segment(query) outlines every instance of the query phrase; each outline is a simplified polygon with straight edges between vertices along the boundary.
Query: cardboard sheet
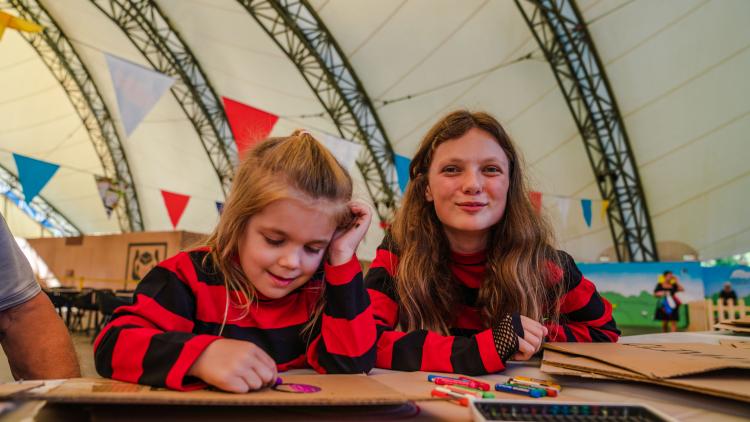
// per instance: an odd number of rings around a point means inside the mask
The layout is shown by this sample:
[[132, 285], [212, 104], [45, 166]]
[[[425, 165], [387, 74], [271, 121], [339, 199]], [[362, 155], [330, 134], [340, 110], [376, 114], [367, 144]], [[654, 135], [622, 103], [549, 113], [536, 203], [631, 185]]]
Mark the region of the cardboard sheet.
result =
[[[750, 350], [733, 349], [718, 345], [696, 344], [638, 345], [611, 344], [607, 349], [609, 356], [602, 356], [604, 347], [589, 347], [594, 344], [575, 344], [569, 347], [553, 345], [544, 352], [542, 371], [558, 375], [570, 375], [594, 378], [602, 377], [649, 383], [692, 391], [715, 396], [750, 402], [750, 372], [747, 361], [750, 356]], [[585, 349], [590, 349], [592, 355], [586, 356]], [[672, 375], [656, 377], [655, 373]], [[688, 367], [692, 364], [697, 365], [692, 370]], [[715, 359], [716, 363], [704, 362]], [[663, 368], [655, 367], [664, 364]]]
[[283, 377], [285, 383], [296, 383], [312, 385], [322, 388], [316, 393], [296, 393], [276, 391], [269, 389], [243, 394], [238, 394], [207, 390], [181, 392], [99, 378], [75, 378], [56, 383], [48, 382], [43, 386], [5, 394], [5, 397], [41, 400], [56, 403], [141, 404], [200, 405], [245, 406], [271, 406], [276, 405], [309, 406], [386, 405], [406, 404], [410, 399], [404, 395], [365, 375], [288, 375]]
[[650, 378], [667, 378], [730, 368], [737, 368], [750, 369], [750, 354], [747, 350], [727, 348], [719, 345], [692, 343], [651, 344], [586, 343], [546, 343], [544, 348], [572, 355], [582, 356], [637, 373]]

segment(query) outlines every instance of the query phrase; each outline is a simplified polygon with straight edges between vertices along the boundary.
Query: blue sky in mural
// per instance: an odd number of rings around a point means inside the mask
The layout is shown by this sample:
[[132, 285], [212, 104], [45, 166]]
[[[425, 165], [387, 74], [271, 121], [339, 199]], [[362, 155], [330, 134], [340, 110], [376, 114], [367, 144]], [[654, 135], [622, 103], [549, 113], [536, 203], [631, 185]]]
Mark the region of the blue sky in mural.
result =
[[594, 283], [600, 292], [615, 292], [627, 296], [638, 296], [643, 291], [650, 293], [654, 290], [659, 275], [668, 270], [672, 271], [678, 278], [680, 282], [685, 288], [685, 292], [680, 293], [680, 297], [683, 302], [702, 299], [705, 297], [702, 271], [703, 269], [698, 262], [664, 262], [660, 263], [622, 263], [594, 264], [577, 264], [584, 275]]
[[746, 266], [718, 266], [714, 267], [703, 268], [703, 272], [706, 294], [709, 296], [720, 291], [723, 287], [723, 283], [727, 281], [731, 282], [734, 289], [739, 297], [747, 297], [750, 293], [750, 267]]

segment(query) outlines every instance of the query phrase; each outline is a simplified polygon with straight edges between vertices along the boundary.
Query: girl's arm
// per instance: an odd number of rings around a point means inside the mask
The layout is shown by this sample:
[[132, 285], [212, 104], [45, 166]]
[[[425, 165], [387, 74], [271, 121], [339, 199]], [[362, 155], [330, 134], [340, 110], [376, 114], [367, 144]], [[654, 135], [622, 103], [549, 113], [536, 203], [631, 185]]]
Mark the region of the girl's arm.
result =
[[[376, 366], [382, 368], [409, 371], [451, 372], [476, 375], [498, 372], [505, 368], [504, 361], [518, 350], [518, 339], [509, 315], [504, 324], [494, 330], [488, 329], [470, 337], [441, 335], [431, 331], [421, 330], [406, 332], [395, 330], [398, 320], [398, 305], [395, 298], [393, 275], [397, 266], [398, 257], [387, 249], [388, 239], [380, 247], [367, 275], [366, 280], [378, 333]], [[500, 344], [496, 346], [496, 337]]]
[[190, 277], [195, 277], [195, 270], [188, 253], [180, 253], [151, 270], [138, 285], [134, 297], [134, 305], [118, 307], [111, 321], [101, 332], [94, 343], [95, 365], [100, 376], [129, 382], [181, 390], [197, 389], [206, 385], [196, 378], [186, 377], [186, 373], [203, 351], [213, 342], [221, 337], [210, 335], [197, 335], [192, 333], [196, 308], [194, 294], [185, 282]]
[[369, 298], [365, 291], [360, 263], [354, 255], [347, 263], [334, 266], [328, 263], [324, 264], [325, 278], [325, 305], [321, 317], [319, 334], [309, 345], [307, 354], [309, 364], [319, 373], [368, 373], [375, 364], [375, 354], [376, 330]]
[[592, 282], [584, 277], [570, 256], [561, 252], [563, 264], [562, 272], [556, 282], [563, 283], [563, 295], [561, 299], [559, 324], [551, 322], [546, 325], [549, 331], [546, 341], [555, 342], [617, 342], [620, 333], [612, 316], [612, 306], [607, 300], [600, 296]]

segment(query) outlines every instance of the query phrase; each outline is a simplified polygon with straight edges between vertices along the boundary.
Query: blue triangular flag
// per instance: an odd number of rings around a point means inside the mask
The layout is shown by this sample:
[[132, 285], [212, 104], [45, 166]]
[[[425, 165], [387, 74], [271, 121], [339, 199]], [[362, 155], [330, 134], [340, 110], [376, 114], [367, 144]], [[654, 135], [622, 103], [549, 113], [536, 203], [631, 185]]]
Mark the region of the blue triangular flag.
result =
[[395, 158], [394, 162], [396, 169], [399, 186], [402, 192], [405, 192], [409, 179], [409, 167], [411, 160], [404, 156], [395, 153]]
[[217, 210], [220, 215], [222, 214], [224, 206], [224, 204], [223, 202], [215, 201], [216, 206]]
[[121, 121], [127, 136], [129, 136], [158, 101], [161, 97], [175, 82], [174, 78], [136, 64], [112, 55], [105, 53], [106, 58], [118, 103]]
[[14, 158], [18, 172], [18, 177], [22, 187], [25, 202], [29, 204], [39, 193], [45, 186], [59, 168], [59, 165], [35, 159], [25, 156], [13, 153]]
[[591, 228], [592, 214], [592, 201], [589, 199], [581, 199], [581, 205], [583, 213], [583, 216], [587, 226]]

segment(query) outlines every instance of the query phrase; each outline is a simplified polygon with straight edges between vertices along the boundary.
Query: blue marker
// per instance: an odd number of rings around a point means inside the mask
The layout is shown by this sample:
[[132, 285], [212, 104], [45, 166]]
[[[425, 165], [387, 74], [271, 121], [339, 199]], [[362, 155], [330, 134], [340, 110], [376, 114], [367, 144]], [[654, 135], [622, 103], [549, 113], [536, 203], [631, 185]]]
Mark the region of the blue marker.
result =
[[430, 374], [427, 376], [427, 380], [428, 382], [432, 382], [435, 380], [433, 379], [439, 378], [450, 379], [459, 380], [459, 378], [455, 378], [441, 375]]
[[494, 386], [496, 391], [512, 393], [530, 396], [534, 398], [538, 398], [542, 396], [542, 392], [536, 389], [522, 387], [498, 383]]

